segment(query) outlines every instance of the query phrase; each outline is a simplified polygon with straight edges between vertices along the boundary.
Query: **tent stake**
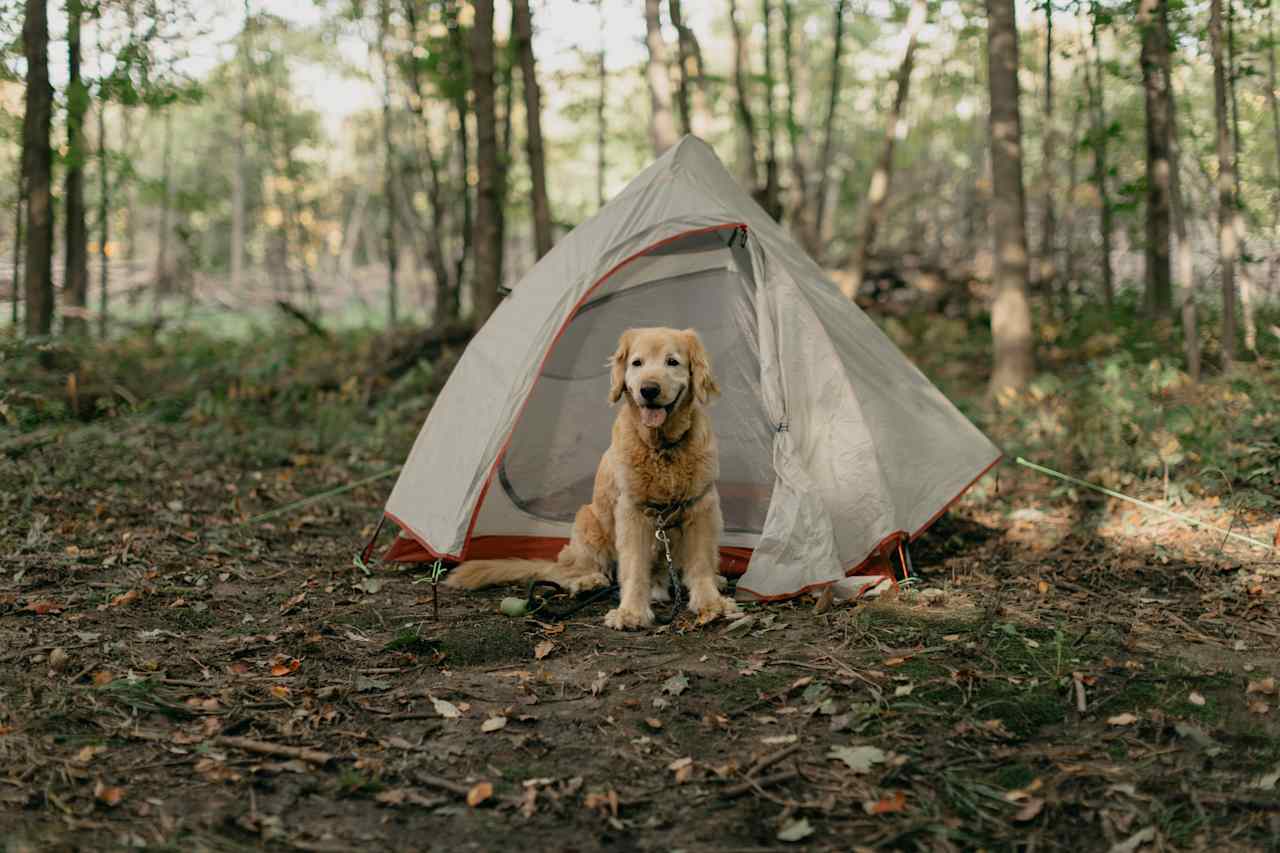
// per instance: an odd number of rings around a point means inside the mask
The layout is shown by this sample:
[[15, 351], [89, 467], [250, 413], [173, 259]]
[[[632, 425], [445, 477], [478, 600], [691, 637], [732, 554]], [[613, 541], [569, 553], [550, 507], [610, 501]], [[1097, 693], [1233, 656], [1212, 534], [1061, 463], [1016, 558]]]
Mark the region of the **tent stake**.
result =
[[1054, 470], [1031, 462], [1018, 456], [1015, 462], [1039, 472], [1139, 506], [1146, 509], [1181, 521], [1193, 527], [1204, 528], [1267, 550], [1276, 551], [1275, 546], [1207, 523], [1187, 515], [1175, 512], [1107, 488], [1078, 479]]

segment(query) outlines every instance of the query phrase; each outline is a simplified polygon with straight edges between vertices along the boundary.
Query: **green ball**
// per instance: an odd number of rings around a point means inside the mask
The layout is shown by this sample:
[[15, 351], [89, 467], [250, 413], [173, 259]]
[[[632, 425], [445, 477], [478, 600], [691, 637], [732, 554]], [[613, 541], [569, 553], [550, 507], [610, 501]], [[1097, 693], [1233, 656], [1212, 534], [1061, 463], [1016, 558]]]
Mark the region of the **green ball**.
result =
[[527, 604], [524, 598], [506, 597], [501, 601], [500, 608], [503, 614], [512, 617], [520, 617], [526, 615], [527, 611]]

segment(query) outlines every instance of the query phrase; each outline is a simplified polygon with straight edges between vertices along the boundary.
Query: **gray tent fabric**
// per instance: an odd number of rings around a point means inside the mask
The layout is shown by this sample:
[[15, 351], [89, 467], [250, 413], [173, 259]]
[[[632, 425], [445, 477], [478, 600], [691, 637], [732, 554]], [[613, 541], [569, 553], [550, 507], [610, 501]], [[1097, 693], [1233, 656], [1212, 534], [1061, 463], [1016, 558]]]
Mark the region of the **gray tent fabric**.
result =
[[710, 411], [722, 450], [720, 492], [727, 525], [723, 545], [751, 555], [738, 587], [740, 598], [774, 599], [835, 582], [896, 541], [917, 536], [1001, 457], [1000, 451], [935, 388], [735, 181], [706, 143], [686, 135], [595, 215], [568, 234], [517, 284], [468, 346], [427, 417], [387, 504], [386, 514], [431, 555], [453, 561], [475, 555], [480, 542], [488, 555], [528, 556], [532, 542], [553, 546], [570, 535], [574, 510], [590, 498], [591, 483], [614, 413], [607, 403], [607, 361], [623, 328], [650, 325], [694, 327], [704, 339], [723, 392]]

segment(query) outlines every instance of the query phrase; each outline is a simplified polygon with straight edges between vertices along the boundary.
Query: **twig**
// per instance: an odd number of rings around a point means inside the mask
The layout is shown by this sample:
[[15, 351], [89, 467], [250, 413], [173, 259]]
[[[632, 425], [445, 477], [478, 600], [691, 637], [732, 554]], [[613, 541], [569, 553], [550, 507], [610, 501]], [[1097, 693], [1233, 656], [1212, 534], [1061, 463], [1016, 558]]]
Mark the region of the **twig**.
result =
[[352, 483], [311, 496], [245, 520], [241, 524], [247, 526], [293, 511], [312, 504], [353, 490], [378, 480], [383, 479], [399, 472], [402, 466], [397, 466], [382, 472]]
[[791, 780], [798, 777], [798, 773], [793, 770], [786, 770], [773, 775], [760, 778], [751, 778], [721, 790], [721, 796], [725, 798], [735, 798], [768, 785], [772, 785]]
[[1207, 523], [1187, 515], [1175, 512], [1107, 488], [1084, 481], [1031, 462], [1018, 456], [1015, 462], [1036, 471], [1087, 488], [1106, 495], [1179, 520], [1193, 527], [1198, 527], [1224, 534], [1225, 537], [1236, 539], [1258, 547], [1273, 551], [1277, 550], [1275, 546]]
[[308, 748], [274, 744], [242, 737], [227, 736], [223, 735], [216, 738], [218, 744], [259, 754], [297, 758], [307, 762], [323, 766], [336, 760], [336, 756]]
[[761, 758], [757, 761], [746, 771], [744, 775], [750, 777], [779, 762], [799, 751], [802, 746], [799, 744], [794, 744]]
[[415, 774], [416, 781], [425, 786], [447, 791], [454, 794], [464, 797], [468, 795], [471, 789], [467, 785], [453, 782], [443, 778], [426, 774]]

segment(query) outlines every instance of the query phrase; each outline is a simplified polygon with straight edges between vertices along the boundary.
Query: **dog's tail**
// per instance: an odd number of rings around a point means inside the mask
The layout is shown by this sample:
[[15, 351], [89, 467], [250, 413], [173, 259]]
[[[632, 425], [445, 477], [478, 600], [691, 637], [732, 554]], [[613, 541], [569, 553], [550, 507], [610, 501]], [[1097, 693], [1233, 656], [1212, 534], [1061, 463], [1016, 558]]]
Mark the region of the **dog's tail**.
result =
[[514, 583], [535, 580], [559, 581], [565, 573], [565, 567], [553, 561], [520, 559], [499, 559], [495, 560], [471, 560], [461, 564], [448, 573], [444, 581], [445, 586], [460, 589], [475, 589], [505, 583]]

